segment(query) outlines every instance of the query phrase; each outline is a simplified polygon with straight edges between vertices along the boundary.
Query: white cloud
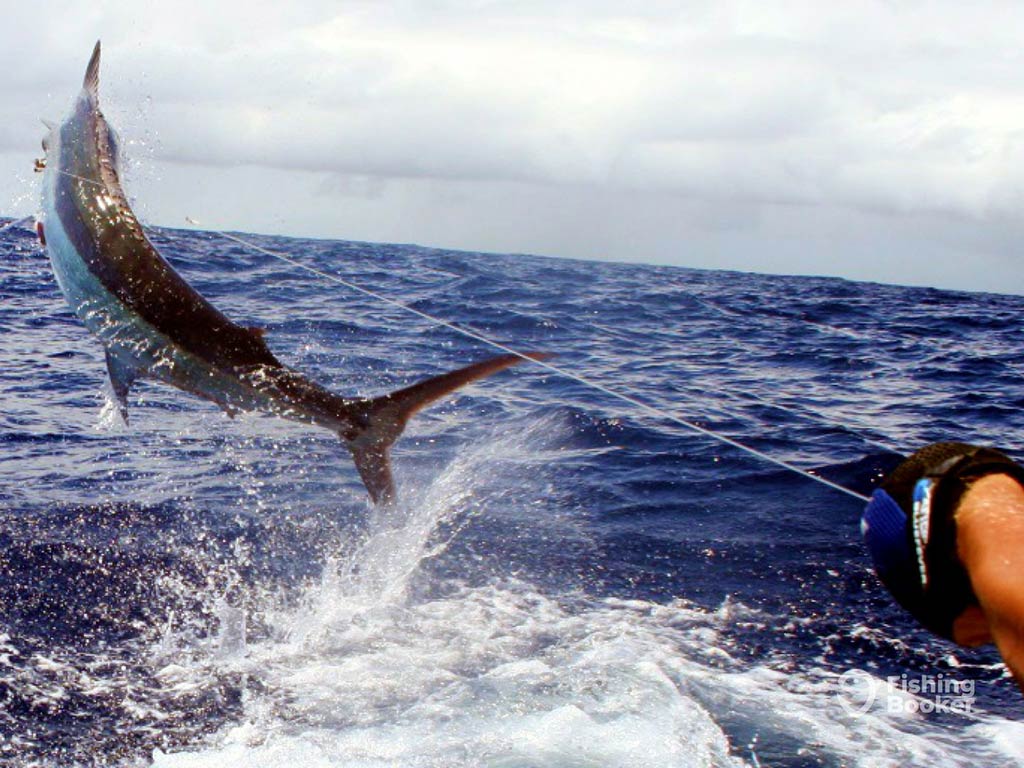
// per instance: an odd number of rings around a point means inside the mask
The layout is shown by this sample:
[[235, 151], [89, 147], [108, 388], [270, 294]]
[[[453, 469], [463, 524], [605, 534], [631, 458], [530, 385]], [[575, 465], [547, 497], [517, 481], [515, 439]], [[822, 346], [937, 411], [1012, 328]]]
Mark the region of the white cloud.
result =
[[[803, 239], [837, 218], [887, 230], [880, 217], [909, 217], [901, 242], [918, 230], [918, 251], [938, 257], [951, 249], [935, 245], [950, 218], [979, 229], [979, 241], [998, 242], [985, 227], [1007, 232], [1022, 200], [1024, 76], [1016, 31], [1024, 21], [1024, 7], [1015, 4], [732, 2], [491, 2], [392, 2], [206, 5], [194, 2], [148, 6], [78, 2], [11, 12], [15, 23], [44, 15], [38, 40], [7, 40], [0, 62], [12, 75], [0, 125], [0, 147], [9, 152], [35, 152], [39, 136], [35, 115], [62, 112], [71, 101], [94, 36], [104, 39], [103, 101], [142, 167], [136, 170], [156, 218], [181, 204], [146, 177], [146, 168], [186, 168], [202, 187], [230, 197], [226, 179], [244, 175], [254, 187], [223, 213], [226, 225], [258, 227], [272, 208], [284, 232], [343, 235], [365, 230], [376, 239], [433, 241], [439, 210], [421, 196], [428, 188], [473, 191], [491, 204], [456, 207], [475, 220], [444, 234], [443, 244], [582, 255], [591, 232], [634, 226], [641, 257], [665, 261], [675, 242], [679, 263], [696, 263], [695, 242], [721, 257], [749, 242], [748, 264], [761, 267], [757, 230], [786, 219]], [[362, 220], [349, 220], [350, 230], [310, 218], [310, 212], [359, 198]], [[760, 230], [783, 271], [793, 271], [795, 244], [770, 228]], [[258, 199], [260, 169], [278, 184], [289, 173], [293, 199]], [[999, 250], [1003, 289], [1024, 291], [1020, 263]], [[521, 216], [500, 209], [504, 204], [542, 207], [557, 204], [579, 217]], [[417, 200], [432, 215], [391, 217], [383, 208], [405, 189], [404, 212]], [[684, 211], [671, 226], [649, 210]], [[755, 228], [730, 238], [723, 221]], [[849, 265], [838, 262], [815, 271], [852, 274]], [[495, 238], [514, 221], [520, 235]], [[593, 254], [626, 259], [633, 252]]]

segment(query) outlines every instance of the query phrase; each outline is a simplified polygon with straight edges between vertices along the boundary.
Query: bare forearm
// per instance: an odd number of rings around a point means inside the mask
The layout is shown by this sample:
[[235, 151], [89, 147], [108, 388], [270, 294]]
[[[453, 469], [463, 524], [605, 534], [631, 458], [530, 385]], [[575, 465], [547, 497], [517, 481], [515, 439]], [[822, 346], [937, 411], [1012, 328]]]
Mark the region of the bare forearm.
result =
[[987, 622], [991, 636], [1019, 685], [1024, 689], [1024, 488], [1007, 475], [991, 475], [977, 480], [965, 495], [956, 515], [958, 534], [958, 553], [970, 576], [971, 583]]

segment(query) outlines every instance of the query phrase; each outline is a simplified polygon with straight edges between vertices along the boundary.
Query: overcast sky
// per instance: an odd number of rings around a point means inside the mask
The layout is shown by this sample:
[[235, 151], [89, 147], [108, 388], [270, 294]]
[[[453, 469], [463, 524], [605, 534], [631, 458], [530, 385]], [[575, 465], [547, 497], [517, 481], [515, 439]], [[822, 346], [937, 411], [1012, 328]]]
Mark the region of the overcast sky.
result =
[[102, 37], [101, 103], [125, 144], [127, 190], [144, 222], [180, 227], [189, 215], [208, 227], [481, 250], [822, 275], [1024, 294], [1024, 3], [904, 2], [612, 2], [608, 0], [429, 0], [267, 3], [240, 1], [8, 3], [0, 38], [5, 90], [0, 109], [0, 214], [26, 215], [38, 209], [39, 181], [30, 170], [43, 132], [38, 117], [61, 118], [72, 104], [94, 41]]

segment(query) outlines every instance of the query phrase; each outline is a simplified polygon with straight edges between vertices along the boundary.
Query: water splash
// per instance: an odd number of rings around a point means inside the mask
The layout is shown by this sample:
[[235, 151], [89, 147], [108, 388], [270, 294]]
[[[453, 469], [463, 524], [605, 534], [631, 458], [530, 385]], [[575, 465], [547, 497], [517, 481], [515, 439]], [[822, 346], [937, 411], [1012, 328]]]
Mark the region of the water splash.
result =
[[[409, 597], [411, 584], [425, 561], [441, 556], [463, 528], [469, 525], [488, 501], [507, 500], [511, 488], [521, 492], [525, 468], [533, 468], [532, 480], [535, 484], [545, 473], [536, 470], [550, 462], [545, 446], [557, 446], [567, 434], [565, 424], [551, 417], [519, 423], [514, 430], [482, 434], [459, 449], [457, 454], [433, 480], [422, 485], [409, 481], [402, 483], [399, 503], [388, 507], [371, 507], [362, 537], [328, 558], [319, 584], [308, 594], [303, 611], [286, 621], [285, 634], [298, 644], [362, 615], [383, 615], [403, 610]], [[486, 484], [495, 485], [498, 476], [504, 479], [491, 489], [490, 499], [480, 496]]]
[[523, 494], [524, 479], [543, 486], [537, 472], [567, 435], [556, 420], [541, 418], [503, 436], [482, 436], [463, 449], [430, 484], [403, 488], [405, 504], [371, 513], [360, 541], [335, 553], [298, 608], [269, 609], [262, 617], [275, 629], [240, 652], [216, 654], [211, 667], [243, 674], [253, 683], [241, 721], [214, 734], [207, 748], [180, 754], [154, 753], [154, 764], [163, 768], [281, 765], [287, 763], [333, 766], [564, 766], [611, 765], [635, 768], [670, 765], [734, 768], [749, 764], [735, 750], [721, 723], [750, 734], [747, 754], [755, 765], [776, 755], [752, 752], [764, 728], [774, 744], [811, 741], [840, 761], [901, 759], [925, 755], [936, 765], [957, 764], [956, 737], [945, 738], [919, 723], [893, 722], [882, 712], [860, 723], [841, 707], [829, 671], [816, 667], [786, 673], [765, 662], [749, 666], [729, 652], [734, 628], [771, 619], [730, 599], [712, 613], [680, 600], [662, 606], [642, 600], [590, 599], [581, 594], [546, 595], [530, 582], [506, 577], [478, 587], [452, 580], [435, 590], [415, 589], [426, 561], [445, 556], [458, 532], [483, 517], [496, 498], [506, 514]]

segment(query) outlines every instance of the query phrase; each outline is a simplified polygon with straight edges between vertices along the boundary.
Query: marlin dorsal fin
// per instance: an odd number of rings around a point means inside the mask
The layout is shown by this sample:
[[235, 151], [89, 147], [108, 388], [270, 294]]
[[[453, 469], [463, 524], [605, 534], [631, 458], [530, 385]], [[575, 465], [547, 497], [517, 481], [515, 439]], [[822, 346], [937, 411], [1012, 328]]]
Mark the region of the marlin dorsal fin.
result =
[[94, 50], [86, 70], [83, 82], [83, 88], [94, 95], [98, 94], [100, 57], [101, 51], [101, 44], [99, 40], [95, 44]]

